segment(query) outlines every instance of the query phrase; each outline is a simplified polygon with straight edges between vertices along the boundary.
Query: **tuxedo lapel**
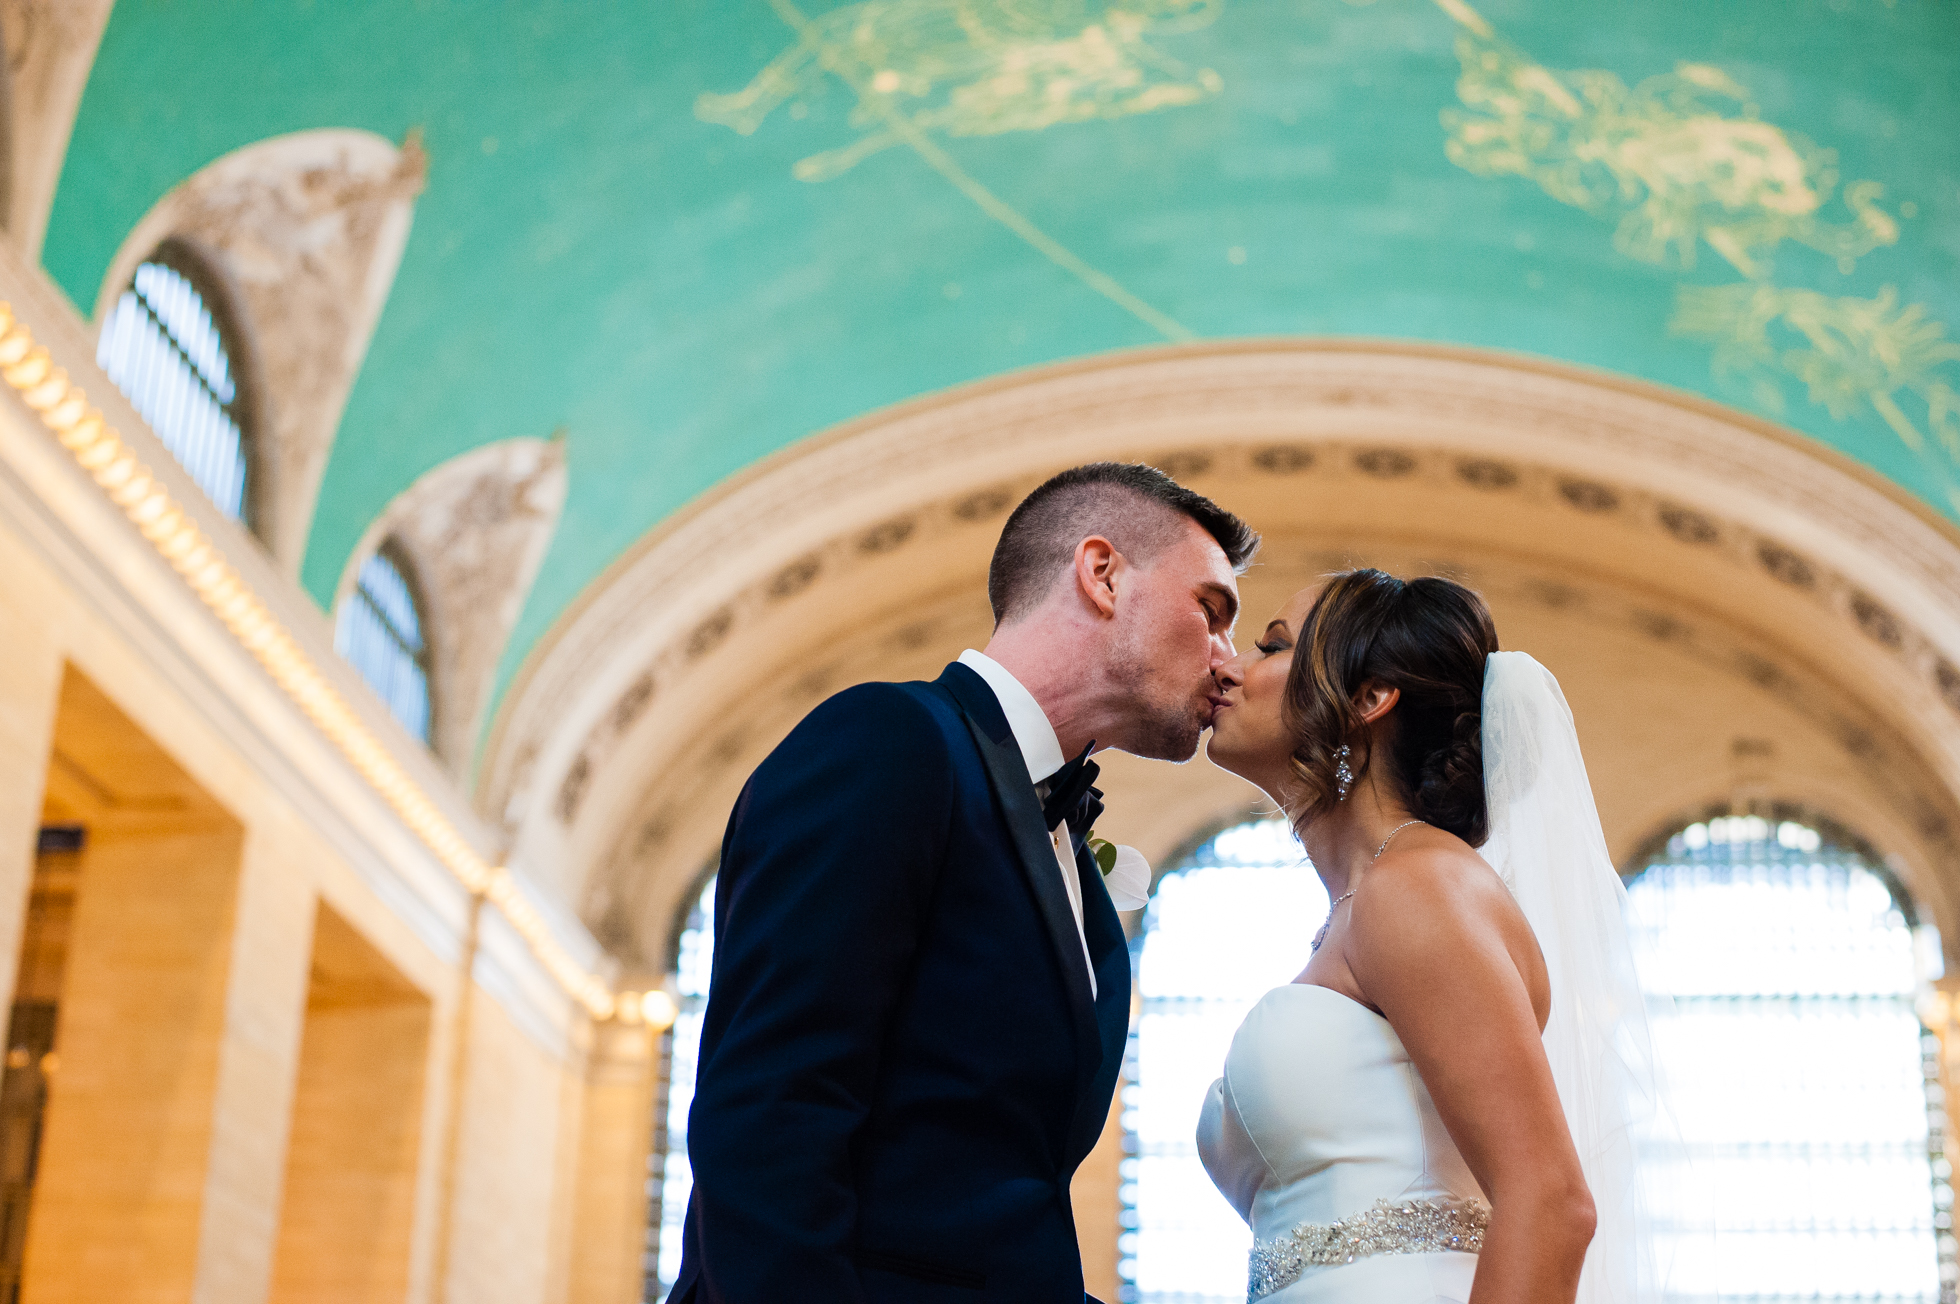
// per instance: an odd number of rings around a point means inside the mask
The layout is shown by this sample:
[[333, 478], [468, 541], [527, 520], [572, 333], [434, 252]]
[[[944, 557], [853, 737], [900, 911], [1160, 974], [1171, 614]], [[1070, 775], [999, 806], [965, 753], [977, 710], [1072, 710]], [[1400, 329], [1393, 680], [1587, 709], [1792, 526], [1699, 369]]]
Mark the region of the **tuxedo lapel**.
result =
[[1098, 1139], [1106, 1122], [1106, 1102], [1111, 1098], [1126, 1050], [1131, 1006], [1131, 973], [1128, 941], [1093, 856], [1084, 848], [1076, 855], [1084, 905], [1084, 936], [1097, 976], [1096, 1016], [1100, 1062], [1095, 1078], [1096, 1088], [1085, 1100], [1085, 1106], [1100, 1102], [1105, 1108], [1086, 1108], [1076, 1124], [1077, 1153], [1085, 1155]]
[[[1023, 756], [991, 688], [971, 668], [954, 662], [936, 682], [950, 694], [966, 718], [1003, 814], [1023, 873], [1032, 890], [1049, 942], [1058, 958], [1077, 1041], [1078, 1077], [1093, 1078], [1103, 1057], [1102, 1040], [1083, 956], [1084, 938], [1078, 931], [1061, 873]], [[1114, 915], [1098, 877], [1095, 887], [1104, 909]]]

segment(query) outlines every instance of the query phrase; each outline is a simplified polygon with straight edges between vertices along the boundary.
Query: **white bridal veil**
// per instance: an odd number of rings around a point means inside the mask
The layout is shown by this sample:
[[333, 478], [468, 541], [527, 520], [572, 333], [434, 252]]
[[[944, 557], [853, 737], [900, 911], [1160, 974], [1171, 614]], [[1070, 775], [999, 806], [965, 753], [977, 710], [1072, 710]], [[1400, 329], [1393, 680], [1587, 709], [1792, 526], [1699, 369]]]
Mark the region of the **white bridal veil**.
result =
[[1597, 1225], [1578, 1296], [1579, 1304], [1652, 1304], [1662, 1296], [1637, 1167], [1638, 1131], [1656, 1115], [1657, 1077], [1645, 1006], [1636, 976], [1624, 915], [1626, 893], [1606, 846], [1569, 708], [1553, 675], [1525, 653], [1497, 652], [1487, 658], [1482, 710], [1482, 747], [1492, 833], [1481, 853], [1505, 880], [1535, 933], [1547, 963], [1553, 1004], [1542, 1041], [1597, 1210]]

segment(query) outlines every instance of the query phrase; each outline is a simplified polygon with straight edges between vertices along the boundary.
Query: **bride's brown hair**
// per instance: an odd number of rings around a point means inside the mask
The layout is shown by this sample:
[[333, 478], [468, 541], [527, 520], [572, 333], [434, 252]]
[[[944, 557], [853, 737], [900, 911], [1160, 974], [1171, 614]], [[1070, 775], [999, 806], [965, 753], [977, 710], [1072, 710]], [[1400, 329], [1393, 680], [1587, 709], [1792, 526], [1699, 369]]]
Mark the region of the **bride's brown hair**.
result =
[[1373, 763], [1370, 731], [1364, 726], [1354, 699], [1370, 680], [1400, 690], [1399, 700], [1384, 719], [1388, 771], [1412, 815], [1478, 846], [1489, 836], [1481, 742], [1481, 709], [1486, 657], [1499, 649], [1493, 621], [1480, 595], [1452, 581], [1432, 576], [1405, 581], [1376, 569], [1364, 568], [1335, 575], [1317, 597], [1298, 634], [1285, 695], [1285, 718], [1296, 739], [1290, 766], [1302, 796], [1289, 813], [1298, 828], [1339, 804], [1337, 749], [1349, 746], [1348, 765], [1357, 783]]

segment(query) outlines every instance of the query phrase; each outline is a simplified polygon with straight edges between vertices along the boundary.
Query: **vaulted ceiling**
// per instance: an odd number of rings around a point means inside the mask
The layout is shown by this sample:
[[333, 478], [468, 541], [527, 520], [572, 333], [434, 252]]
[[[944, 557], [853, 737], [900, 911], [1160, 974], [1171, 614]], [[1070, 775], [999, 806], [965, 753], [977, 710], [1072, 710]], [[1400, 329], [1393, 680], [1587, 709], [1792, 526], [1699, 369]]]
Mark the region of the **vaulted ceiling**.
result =
[[1462, 343], [1555, 357], [1682, 387], [1782, 422], [1863, 462], [1953, 517], [1960, 509], [1960, 199], [1960, 3], [1947, 0], [1666, 0], [1633, 5], [1534, 0], [1147, 0], [681, 0], [483, 5], [457, 0], [118, 0], [78, 111], [44, 246], [44, 265], [81, 310], [91, 312], [126, 236], [171, 189], [224, 155], [276, 135], [333, 126], [420, 140], [428, 170], [402, 260], [334, 442], [305, 554], [303, 582], [325, 603], [350, 552], [389, 502], [432, 465], [495, 440], [564, 432], [569, 485], [563, 518], [499, 672], [504, 680], [581, 592], [633, 542], [718, 481], [811, 434], [896, 401], [1021, 367], [1167, 340], [1245, 336], [1372, 336]]

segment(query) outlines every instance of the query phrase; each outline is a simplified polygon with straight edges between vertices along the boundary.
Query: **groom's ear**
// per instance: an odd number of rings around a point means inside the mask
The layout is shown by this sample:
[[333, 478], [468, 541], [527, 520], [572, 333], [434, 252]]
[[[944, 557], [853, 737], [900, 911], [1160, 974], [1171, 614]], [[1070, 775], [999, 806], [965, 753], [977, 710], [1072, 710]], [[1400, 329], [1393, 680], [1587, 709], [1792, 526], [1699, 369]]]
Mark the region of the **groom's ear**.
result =
[[1106, 619], [1114, 617], [1116, 604], [1116, 585], [1119, 574], [1126, 566], [1125, 560], [1110, 541], [1099, 535], [1091, 535], [1079, 542], [1074, 553], [1074, 577], [1077, 590], [1082, 598], [1097, 614]]

